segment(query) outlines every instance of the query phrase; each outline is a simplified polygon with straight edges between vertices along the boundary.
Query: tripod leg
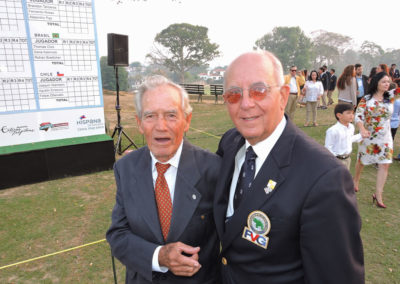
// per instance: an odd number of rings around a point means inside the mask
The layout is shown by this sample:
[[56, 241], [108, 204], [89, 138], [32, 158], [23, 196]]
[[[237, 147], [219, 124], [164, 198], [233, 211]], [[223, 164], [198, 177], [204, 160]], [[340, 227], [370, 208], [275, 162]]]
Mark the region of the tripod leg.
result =
[[115, 135], [118, 128], [119, 127], [115, 127], [111, 136], [113, 139]]
[[122, 130], [122, 134], [130, 141], [130, 143], [122, 152], [126, 151], [130, 146], [134, 146], [137, 150], [138, 148], [137, 146], [132, 139], [123, 131]]
[[137, 146], [131, 138], [126, 134], [124, 130], [122, 130], [123, 135], [131, 142], [131, 146], [132, 144], [137, 150], [138, 147]]
[[123, 151], [122, 150], [122, 135], [123, 133], [122, 126], [119, 130], [118, 139], [118, 143], [117, 141], [118, 147], [116, 147], [118, 150], [118, 154], [121, 155], [122, 155]]
[[114, 256], [113, 256], [111, 252], [112, 265], [114, 278], [114, 283], [117, 284], [117, 278], [115, 266]]
[[[122, 155], [129, 147], [134, 146], [137, 150], [138, 148], [138, 147], [131, 138], [127, 135], [123, 129], [123, 127], [119, 125], [117, 125], [114, 130], [113, 133], [112, 138], [114, 138], [114, 136], [118, 131], [118, 135], [114, 150], [115, 150], [115, 154], [117, 153], [120, 155]], [[123, 149], [122, 148], [122, 135], [123, 135], [129, 140], [130, 144]]]

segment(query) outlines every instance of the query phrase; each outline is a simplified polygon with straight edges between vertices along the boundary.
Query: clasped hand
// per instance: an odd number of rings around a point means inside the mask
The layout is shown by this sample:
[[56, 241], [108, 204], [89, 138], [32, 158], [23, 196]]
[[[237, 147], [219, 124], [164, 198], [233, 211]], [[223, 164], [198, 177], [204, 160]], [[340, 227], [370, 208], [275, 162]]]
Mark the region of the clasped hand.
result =
[[366, 130], [361, 131], [361, 134], [362, 138], [369, 138], [370, 136], [370, 132]]
[[200, 251], [200, 247], [195, 247], [189, 246], [181, 242], [174, 243], [170, 243], [162, 246], [159, 252], [159, 265], [167, 267], [171, 272], [178, 276], [191, 276], [198, 272], [201, 267], [200, 263], [198, 261], [199, 258], [198, 253]]

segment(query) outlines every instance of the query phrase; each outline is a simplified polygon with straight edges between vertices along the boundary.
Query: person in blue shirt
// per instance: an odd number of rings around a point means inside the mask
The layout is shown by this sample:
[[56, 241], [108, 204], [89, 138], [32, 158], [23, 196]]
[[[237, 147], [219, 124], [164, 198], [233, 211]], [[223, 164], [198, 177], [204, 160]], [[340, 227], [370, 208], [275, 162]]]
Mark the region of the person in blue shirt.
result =
[[[400, 118], [400, 97], [399, 97], [395, 100], [394, 105], [393, 112], [391, 118], [390, 125], [391, 123], [391, 132], [393, 140], [394, 141], [397, 130], [399, 126]], [[394, 160], [400, 161], [400, 155], [399, 153], [397, 157], [393, 157]]]

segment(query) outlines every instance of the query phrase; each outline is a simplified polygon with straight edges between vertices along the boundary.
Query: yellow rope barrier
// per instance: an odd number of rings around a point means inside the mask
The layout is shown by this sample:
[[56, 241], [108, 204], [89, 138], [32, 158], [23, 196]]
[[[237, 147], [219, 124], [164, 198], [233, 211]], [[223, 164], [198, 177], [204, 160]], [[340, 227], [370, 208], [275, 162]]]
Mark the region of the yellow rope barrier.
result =
[[0, 270], [14, 266], [21, 264], [27, 263], [33, 261], [41, 259], [55, 255], [63, 253], [77, 249], [92, 245], [106, 241], [106, 239], [102, 239], [97, 241], [74, 247], [60, 251], [37, 257], [22, 261], [7, 265], [0, 267]]
[[218, 136], [217, 136], [201, 130], [193, 128], [194, 127], [191, 127], [189, 128], [198, 132], [200, 132], [212, 137], [219, 139], [222, 137]]

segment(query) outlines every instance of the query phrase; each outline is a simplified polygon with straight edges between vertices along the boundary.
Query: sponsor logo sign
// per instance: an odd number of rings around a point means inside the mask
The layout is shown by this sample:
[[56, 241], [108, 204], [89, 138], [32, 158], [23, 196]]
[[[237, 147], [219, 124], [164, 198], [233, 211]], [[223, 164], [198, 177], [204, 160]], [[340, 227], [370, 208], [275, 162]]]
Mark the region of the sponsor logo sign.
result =
[[43, 130], [47, 132], [47, 131], [51, 129], [52, 131], [61, 130], [69, 129], [69, 123], [67, 122], [53, 124], [49, 122], [44, 122], [40, 124], [39, 129], [39, 130]]
[[104, 122], [102, 118], [94, 118], [88, 117], [84, 114], [79, 117], [80, 118], [76, 121], [77, 127], [77, 131], [88, 131], [97, 129], [104, 128]]
[[12, 127], [6, 126], [2, 126], [0, 130], [0, 133], [7, 134], [13, 136], [19, 136], [27, 134], [34, 132], [34, 129], [30, 128], [27, 126], [18, 126]]

